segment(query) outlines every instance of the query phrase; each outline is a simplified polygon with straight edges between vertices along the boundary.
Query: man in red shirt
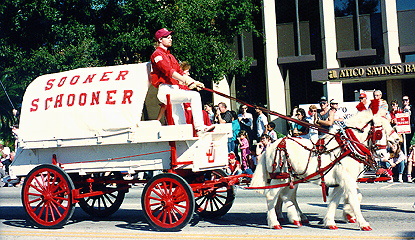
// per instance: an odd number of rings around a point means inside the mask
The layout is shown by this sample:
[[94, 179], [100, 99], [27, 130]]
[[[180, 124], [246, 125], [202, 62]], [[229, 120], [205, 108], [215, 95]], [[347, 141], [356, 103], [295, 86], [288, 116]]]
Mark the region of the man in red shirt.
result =
[[203, 119], [201, 98], [199, 92], [182, 89], [178, 85], [183, 85], [191, 89], [201, 90], [204, 86], [204, 84], [195, 80], [184, 73], [175, 57], [170, 52], [168, 48], [172, 46], [172, 31], [168, 31], [166, 28], [162, 28], [155, 33], [155, 39], [157, 44], [157, 48], [153, 53], [150, 58], [152, 66], [151, 79], [152, 84], [158, 89], [158, 98], [162, 103], [166, 104], [166, 95], [170, 93], [170, 97], [172, 104], [173, 117], [175, 124], [186, 124], [185, 114], [184, 112], [183, 103], [191, 103], [193, 111], [193, 122], [196, 130], [199, 134], [213, 130], [214, 126], [205, 126]]

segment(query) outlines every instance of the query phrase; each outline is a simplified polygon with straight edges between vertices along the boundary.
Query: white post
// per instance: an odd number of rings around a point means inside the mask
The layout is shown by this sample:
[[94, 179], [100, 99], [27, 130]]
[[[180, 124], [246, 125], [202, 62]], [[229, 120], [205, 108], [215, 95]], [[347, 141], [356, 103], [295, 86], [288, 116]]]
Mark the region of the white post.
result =
[[394, 0], [381, 0], [382, 17], [383, 35], [385, 54], [385, 64], [401, 63], [401, 60], [399, 52], [399, 38], [397, 14], [396, 1]]
[[[285, 94], [284, 80], [278, 65], [278, 53], [277, 32], [276, 17], [275, 4], [275, 0], [263, 0], [263, 17], [265, 41], [265, 56], [266, 78], [267, 96], [268, 104], [267, 108], [274, 111], [284, 114], [286, 113]], [[286, 127], [285, 120], [283, 123], [281, 120], [281, 124], [277, 123], [276, 130], [282, 132], [286, 132]], [[271, 121], [276, 119], [276, 116], [271, 116], [270, 119]]]
[[[322, 21], [321, 30], [322, 34], [323, 56], [323, 66], [326, 68], [339, 68], [339, 63], [336, 56], [337, 50], [336, 28], [335, 23], [334, 5], [334, 1], [320, 0], [320, 6], [321, 10], [320, 12]], [[335, 99], [340, 102], [343, 102], [343, 93], [342, 82], [328, 82], [324, 85], [324, 92], [328, 99]]]

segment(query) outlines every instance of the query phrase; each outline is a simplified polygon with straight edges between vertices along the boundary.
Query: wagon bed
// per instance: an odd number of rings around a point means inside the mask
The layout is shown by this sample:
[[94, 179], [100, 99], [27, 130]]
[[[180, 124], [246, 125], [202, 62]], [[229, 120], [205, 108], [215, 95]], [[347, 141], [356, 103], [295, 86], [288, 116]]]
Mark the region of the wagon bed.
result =
[[[205, 217], [218, 217], [226, 213], [231, 207], [234, 199], [233, 184], [237, 182], [239, 177], [227, 177], [222, 169], [227, 165], [227, 140], [231, 130], [231, 124], [217, 125], [214, 131], [195, 138], [192, 125], [162, 125], [159, 121], [153, 120], [159, 108], [154, 89], [149, 83], [150, 63], [142, 63], [107, 67], [85, 68], [41, 76], [34, 80], [28, 87], [25, 93], [21, 112], [19, 141], [15, 159], [10, 167], [10, 173], [13, 178], [25, 177], [22, 192], [22, 202], [30, 221], [35, 225], [42, 228], [55, 228], [64, 226], [71, 217], [76, 203], [87, 213], [95, 217], [106, 217], [117, 211], [130, 187], [135, 183], [145, 183], [142, 200], [143, 211], [148, 221], [155, 229], [163, 231], [176, 231], [184, 227], [190, 220], [194, 211]], [[167, 109], [171, 109], [171, 103], [167, 102]], [[172, 116], [168, 113], [166, 117], [171, 120]], [[133, 178], [125, 178], [128, 173]]]

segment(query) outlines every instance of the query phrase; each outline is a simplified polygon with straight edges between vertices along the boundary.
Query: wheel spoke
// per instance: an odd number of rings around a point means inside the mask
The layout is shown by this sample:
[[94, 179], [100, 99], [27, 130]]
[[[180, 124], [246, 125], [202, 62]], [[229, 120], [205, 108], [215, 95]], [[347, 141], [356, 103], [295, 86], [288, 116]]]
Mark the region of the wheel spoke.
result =
[[31, 183], [29, 183], [29, 187], [33, 187], [32, 188], [40, 193], [43, 193], [45, 191], [42, 189], [40, 189], [36, 186]]
[[154, 197], [150, 196], [152, 197], [147, 198], [150, 200], [160, 201], [163, 199]]
[[[160, 197], [161, 199], [163, 195], [162, 196], [161, 191], [162, 191], [158, 185], [155, 185], [155, 188], [151, 189], [152, 193], [153, 193]], [[157, 190], [159, 191], [156, 191]]]
[[[56, 213], [58, 214], [59, 218], [62, 217], [62, 213], [61, 213], [56, 205], [58, 203], [54, 202], [56, 203], [52, 204], [53, 208], [54, 208]], [[59, 204], [57, 205], [60, 205], [63, 210], [66, 209], [64, 208]]]
[[181, 211], [175, 207], [172, 208], [181, 216], [185, 215], [183, 214], [185, 213]]
[[167, 211], [164, 209], [165, 210], [161, 211], [162, 215], [162, 222], [165, 223], [166, 223], [167, 215]]
[[[174, 218], [175, 222], [179, 221], [183, 216], [185, 214], [181, 213], [181, 215], [179, 212], [175, 213], [172, 211], [173, 214], [172, 214]], [[179, 216], [176, 215], [178, 215], [179, 213]]]
[[[58, 205], [63, 209], [67, 208], [60, 203], [53, 199], [51, 200]], [[67, 200], [69, 199], [64, 199]]]
[[115, 203], [114, 202], [116, 198], [116, 196], [113, 202], [111, 198], [110, 200], [110, 197], [106, 194], [102, 195], [106, 198], [111, 205]]
[[214, 204], [216, 208], [215, 210], [220, 209], [220, 206], [218, 206], [218, 202], [222, 204], [220, 205], [225, 205], [221, 203], [218, 199], [214, 198], [213, 197], [212, 201]]
[[42, 194], [33, 193], [29, 193], [26, 195], [31, 196], [42, 196]]
[[43, 199], [41, 198], [37, 198], [35, 199], [34, 199], [28, 202], [29, 204], [29, 205], [35, 202], [40, 201]]
[[[101, 198], [105, 209], [109, 208], [107, 206], [107, 204], [105, 198], [102, 196]], [[104, 196], [105, 196], [105, 195], [104, 194]]]
[[48, 222], [49, 210], [49, 205], [47, 202], [45, 205], [45, 221]]
[[98, 210], [101, 210], [101, 198], [100, 197], [96, 200], [98, 200]]
[[[40, 190], [37, 190], [41, 193], [43, 193], [45, 190], [43, 183], [39, 182], [38, 176], [37, 175], [34, 179], [38, 184], [38, 185], [40, 188]], [[32, 186], [36, 189], [38, 189], [36, 186], [31, 184], [31, 186]], [[42, 180], [43, 181], [42, 177], [40, 174], [39, 176]]]
[[54, 211], [53, 207], [54, 209], [56, 207], [52, 202], [49, 206], [51, 218], [53, 219], [51, 219], [53, 222], [56, 221]]

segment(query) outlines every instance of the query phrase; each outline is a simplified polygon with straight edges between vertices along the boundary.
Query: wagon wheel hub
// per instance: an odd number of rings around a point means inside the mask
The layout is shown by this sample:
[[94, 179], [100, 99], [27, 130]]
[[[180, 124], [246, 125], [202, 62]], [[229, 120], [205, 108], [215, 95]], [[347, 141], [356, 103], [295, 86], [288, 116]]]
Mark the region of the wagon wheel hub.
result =
[[166, 209], [170, 209], [174, 206], [174, 202], [172, 198], [166, 198], [161, 201], [161, 205]]
[[44, 192], [43, 192], [42, 196], [41, 196], [44, 202], [50, 201], [53, 197], [52, 193], [50, 191], [46, 191]]

